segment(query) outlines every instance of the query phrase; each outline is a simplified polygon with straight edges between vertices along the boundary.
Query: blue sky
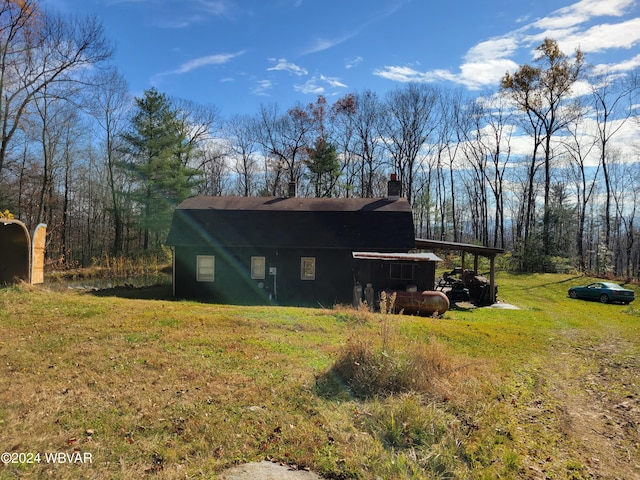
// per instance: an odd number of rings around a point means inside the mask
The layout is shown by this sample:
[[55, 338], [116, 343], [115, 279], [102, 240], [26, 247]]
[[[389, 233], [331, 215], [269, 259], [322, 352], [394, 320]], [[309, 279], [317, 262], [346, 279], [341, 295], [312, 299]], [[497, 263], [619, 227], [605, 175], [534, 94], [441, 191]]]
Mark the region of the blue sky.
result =
[[496, 88], [504, 73], [532, 60], [533, 50], [546, 37], [557, 39], [564, 53], [572, 53], [579, 46], [586, 55], [586, 60], [600, 68], [625, 71], [640, 66], [640, 6], [636, 0], [211, 0], [41, 0], [48, 9], [66, 15], [95, 15], [102, 21], [106, 36], [117, 45], [113, 62], [129, 83], [131, 92], [137, 96], [152, 86], [167, 95], [217, 107], [224, 116], [257, 112], [260, 104], [276, 103], [283, 108], [314, 101], [320, 93], [331, 103], [346, 94], [370, 89], [382, 94], [409, 81], [425, 82], [483, 92]]

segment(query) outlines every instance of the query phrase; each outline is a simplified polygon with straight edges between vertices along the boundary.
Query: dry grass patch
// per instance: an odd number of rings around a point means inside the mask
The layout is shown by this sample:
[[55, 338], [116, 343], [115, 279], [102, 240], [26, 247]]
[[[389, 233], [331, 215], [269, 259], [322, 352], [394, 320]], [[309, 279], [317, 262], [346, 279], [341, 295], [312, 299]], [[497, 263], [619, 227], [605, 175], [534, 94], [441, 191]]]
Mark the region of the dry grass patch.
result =
[[409, 337], [402, 332], [402, 326], [421, 319], [392, 315], [393, 302], [385, 302], [381, 314], [354, 313], [354, 328], [352, 334], [338, 353], [334, 362], [318, 380], [317, 389], [322, 396], [342, 401], [357, 399], [353, 420], [358, 429], [368, 433], [373, 443], [369, 448], [369, 469], [381, 478], [475, 478], [472, 473], [478, 462], [466, 451], [475, 449], [468, 440], [476, 434], [486, 410], [494, 405], [496, 393], [490, 385], [498, 376], [488, 361], [466, 358], [455, 353], [442, 342], [431, 336], [425, 341]]
[[[638, 431], [630, 427], [638, 410], [638, 321], [631, 308], [567, 299], [566, 287], [585, 280], [561, 276], [516, 276], [500, 280], [501, 296], [523, 308], [517, 311], [478, 309], [449, 311], [439, 318], [397, 316], [343, 308], [332, 310], [231, 306], [143, 299], [135, 289], [130, 292], [138, 298], [124, 298], [123, 292], [64, 293], [23, 286], [0, 289], [0, 451], [40, 451], [92, 453], [91, 465], [0, 464], [0, 478], [114, 479], [143, 478], [212, 478], [231, 465], [268, 458], [309, 468], [330, 479], [527, 478], [531, 476], [565, 478], [569, 467], [574, 478], [610, 478], [613, 470], [625, 478], [638, 477]], [[606, 414], [594, 428], [592, 410]], [[575, 432], [592, 431], [587, 442]]]
[[[393, 297], [390, 301], [384, 298], [381, 302], [382, 313], [375, 315], [358, 313], [357, 319], [373, 325], [373, 329], [368, 331], [359, 329], [348, 339], [331, 368], [327, 373], [327, 377], [336, 379], [348, 389], [350, 395], [360, 399], [366, 399], [410, 392], [426, 395], [438, 401], [447, 401], [461, 393], [459, 386], [470, 383], [478, 383], [481, 375], [486, 377], [488, 370], [477, 360], [471, 361], [455, 354], [442, 343], [432, 337], [426, 341], [419, 341], [400, 334], [397, 327], [402, 318], [387, 312], [393, 311]], [[484, 370], [479, 375], [479, 369]]]

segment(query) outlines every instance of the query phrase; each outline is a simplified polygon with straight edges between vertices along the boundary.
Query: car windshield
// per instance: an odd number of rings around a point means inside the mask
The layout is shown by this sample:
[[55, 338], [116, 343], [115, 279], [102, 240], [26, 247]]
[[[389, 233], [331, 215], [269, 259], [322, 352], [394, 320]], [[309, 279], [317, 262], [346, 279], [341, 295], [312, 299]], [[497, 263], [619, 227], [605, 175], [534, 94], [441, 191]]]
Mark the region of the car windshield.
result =
[[607, 288], [613, 290], [622, 290], [623, 288], [618, 285], [614, 283], [606, 282], [607, 283], [602, 283], [602, 287], [605, 288]]

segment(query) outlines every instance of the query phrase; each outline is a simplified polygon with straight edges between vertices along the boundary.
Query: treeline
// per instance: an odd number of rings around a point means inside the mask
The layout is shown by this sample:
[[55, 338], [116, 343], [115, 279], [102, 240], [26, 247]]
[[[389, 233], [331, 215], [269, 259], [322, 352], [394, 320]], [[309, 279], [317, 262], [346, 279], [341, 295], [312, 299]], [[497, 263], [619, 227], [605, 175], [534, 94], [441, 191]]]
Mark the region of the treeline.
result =
[[322, 95], [313, 102], [280, 108], [276, 103], [263, 104], [255, 114], [224, 117], [215, 108], [171, 98], [153, 88], [132, 99], [125, 80], [109, 63], [112, 49], [96, 19], [69, 20], [43, 12], [35, 1], [3, 1], [0, 13], [0, 119], [3, 137], [0, 146], [0, 211], [7, 209], [33, 229], [39, 222], [48, 224], [47, 261], [62, 267], [87, 265], [110, 256], [130, 256], [161, 251], [174, 206], [191, 195], [285, 196], [289, 182], [296, 182], [299, 196], [354, 197], [385, 197], [388, 176], [395, 172], [415, 213], [416, 236], [506, 248], [513, 267], [523, 271], [545, 271], [574, 268], [602, 275], [639, 277], [640, 241], [635, 216], [640, 187], [638, 117], [633, 115], [638, 93], [637, 72], [605, 71], [588, 66], [580, 51], [566, 56], [551, 39], [538, 46], [536, 61], [504, 76], [498, 90], [473, 96], [459, 90], [424, 84], [406, 84], [381, 95], [369, 90], [348, 94], [330, 103]]

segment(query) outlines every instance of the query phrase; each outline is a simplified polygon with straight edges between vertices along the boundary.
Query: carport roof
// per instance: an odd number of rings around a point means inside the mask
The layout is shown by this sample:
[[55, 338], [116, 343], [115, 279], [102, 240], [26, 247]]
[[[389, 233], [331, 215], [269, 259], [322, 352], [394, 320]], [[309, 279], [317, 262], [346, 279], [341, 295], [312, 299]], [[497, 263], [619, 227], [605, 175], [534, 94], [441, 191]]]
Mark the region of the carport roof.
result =
[[489, 257], [494, 257], [498, 254], [504, 253], [504, 249], [500, 248], [482, 246], [471, 244], [424, 239], [416, 238], [415, 240], [417, 249], [442, 250], [462, 251], [484, 256]]

